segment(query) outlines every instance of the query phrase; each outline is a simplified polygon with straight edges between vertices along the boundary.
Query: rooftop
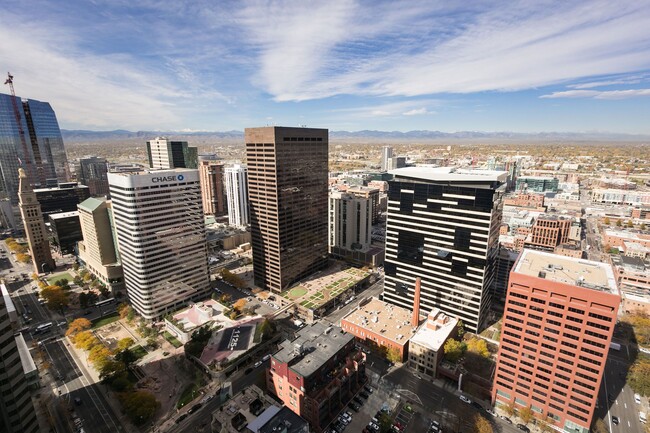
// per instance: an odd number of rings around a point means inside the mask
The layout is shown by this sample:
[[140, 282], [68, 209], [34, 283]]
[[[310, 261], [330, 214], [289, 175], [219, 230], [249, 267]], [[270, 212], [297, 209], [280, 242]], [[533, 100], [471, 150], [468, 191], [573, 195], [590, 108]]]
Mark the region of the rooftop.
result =
[[321, 322], [317, 322], [298, 331], [298, 337], [292, 341], [286, 339], [281, 345], [281, 349], [272, 356], [281, 363], [289, 363], [292, 370], [304, 377], [308, 377], [317, 371], [339, 351], [349, 343], [354, 340], [354, 336], [346, 333], [338, 327], [330, 326]]
[[345, 317], [341, 319], [355, 325], [382, 336], [401, 345], [405, 344], [414, 334], [415, 330], [410, 324], [412, 314], [412, 310], [389, 304], [373, 297], [369, 302], [354, 309]]
[[453, 318], [443, 313], [435, 307], [429, 314], [425, 323], [421, 326], [410, 340], [411, 342], [428, 348], [431, 350], [438, 352], [449, 337], [456, 327], [458, 322], [458, 318]]
[[55, 186], [46, 187], [42, 188], [34, 188], [34, 193], [39, 193], [51, 191], [66, 191], [76, 189], [89, 189], [89, 187], [85, 185], [74, 182], [63, 182]]
[[24, 374], [27, 375], [37, 370], [37, 369], [30, 352], [27, 344], [22, 333], [20, 333], [15, 336], [15, 340], [19, 354], [20, 359]]
[[75, 217], [79, 217], [79, 211], [72, 211], [68, 212], [64, 212], [49, 214], [49, 218], [53, 220], [65, 219], [68, 218]]
[[92, 212], [98, 208], [101, 205], [106, 202], [105, 198], [99, 199], [101, 198], [94, 198], [92, 197], [85, 200], [78, 205], [78, 207], [88, 212]]
[[454, 167], [437, 167], [433, 168], [425, 167], [407, 167], [388, 171], [396, 177], [401, 177], [412, 178], [431, 181], [484, 182], [492, 182], [496, 181], [505, 182], [507, 177], [507, 172], [503, 171], [485, 170], [479, 170], [461, 169]]
[[14, 304], [4, 283], [0, 285], [0, 292], [2, 295], [4, 302], [6, 308], [8, 313], [16, 313], [16, 309]]
[[259, 433], [309, 433], [309, 423], [304, 419], [285, 406], [283, 406], [271, 419], [258, 430]]
[[619, 294], [611, 265], [599, 262], [580, 259], [534, 250], [524, 249], [513, 270], [520, 274], [537, 277], [556, 282], [588, 288], [601, 291], [608, 291], [614, 294]]

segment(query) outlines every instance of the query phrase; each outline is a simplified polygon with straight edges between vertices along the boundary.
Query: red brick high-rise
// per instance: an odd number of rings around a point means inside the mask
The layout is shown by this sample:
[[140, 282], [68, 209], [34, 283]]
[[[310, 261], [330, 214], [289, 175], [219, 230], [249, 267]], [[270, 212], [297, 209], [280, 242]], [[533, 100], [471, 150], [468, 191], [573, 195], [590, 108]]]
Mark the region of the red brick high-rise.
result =
[[513, 401], [516, 409], [530, 407], [536, 417], [546, 418], [564, 431], [588, 433], [590, 427], [616, 321], [620, 298], [611, 266], [607, 264], [561, 256], [550, 253], [524, 249], [511, 271], [503, 320], [502, 333], [493, 388], [492, 400], [503, 406]]

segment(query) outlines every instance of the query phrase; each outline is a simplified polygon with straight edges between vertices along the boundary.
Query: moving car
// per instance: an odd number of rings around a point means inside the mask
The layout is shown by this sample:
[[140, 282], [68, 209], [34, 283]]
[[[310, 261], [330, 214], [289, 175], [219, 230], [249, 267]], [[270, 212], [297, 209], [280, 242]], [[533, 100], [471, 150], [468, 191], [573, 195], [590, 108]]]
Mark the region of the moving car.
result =
[[468, 404], [470, 404], [473, 402], [470, 399], [463, 395], [460, 395], [459, 397], [461, 401], [462, 401]]
[[611, 419], [612, 423], [616, 425], [620, 424], [619, 423], [619, 418], [616, 416], [612, 416]]

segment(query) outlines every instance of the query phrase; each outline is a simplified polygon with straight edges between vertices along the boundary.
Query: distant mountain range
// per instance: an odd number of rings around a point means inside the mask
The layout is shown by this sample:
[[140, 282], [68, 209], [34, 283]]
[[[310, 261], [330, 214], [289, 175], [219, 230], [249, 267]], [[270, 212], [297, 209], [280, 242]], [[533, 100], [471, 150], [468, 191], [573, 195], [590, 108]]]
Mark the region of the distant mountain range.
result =
[[[450, 133], [438, 131], [418, 130], [405, 132], [393, 131], [361, 130], [363, 131], [330, 131], [330, 139], [337, 141], [345, 140], [354, 141], [368, 141], [379, 142], [384, 141], [425, 142], [448, 141], [510, 141], [555, 142], [569, 141], [578, 142], [591, 141], [604, 142], [650, 142], [650, 135], [597, 132], [578, 133], [570, 132], [552, 132], [530, 133], [498, 132], [463, 131]], [[221, 141], [243, 141], [243, 131], [204, 131], [198, 132], [176, 131], [128, 131], [124, 130], [102, 131], [76, 130], [61, 130], [64, 140], [70, 142], [132, 140], [144, 140], [160, 136], [166, 136], [179, 139], [193, 137], [203, 139], [213, 139]]]

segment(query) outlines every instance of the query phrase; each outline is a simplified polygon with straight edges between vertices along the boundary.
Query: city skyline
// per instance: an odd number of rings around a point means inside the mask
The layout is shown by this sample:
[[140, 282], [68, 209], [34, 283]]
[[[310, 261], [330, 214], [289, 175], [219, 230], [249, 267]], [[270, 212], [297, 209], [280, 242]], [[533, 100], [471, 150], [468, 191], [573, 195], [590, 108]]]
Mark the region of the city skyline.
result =
[[331, 130], [389, 129], [402, 131], [422, 129], [451, 132], [462, 130], [530, 132], [551, 131], [649, 133], [647, 99], [650, 94], [650, 30], [644, 25], [650, 17], [650, 6], [631, 2], [556, 2], [508, 4], [493, 2], [453, 6], [425, 2], [394, 10], [391, 3], [335, 2], [319, 5], [285, 2], [211, 5], [207, 3], [143, 3], [136, 6], [99, 2], [90, 6], [83, 3], [61, 5], [37, 0], [0, 8], [3, 67], [15, 74], [17, 94], [51, 102], [64, 129], [242, 130], [245, 126], [275, 124], [327, 127]]

